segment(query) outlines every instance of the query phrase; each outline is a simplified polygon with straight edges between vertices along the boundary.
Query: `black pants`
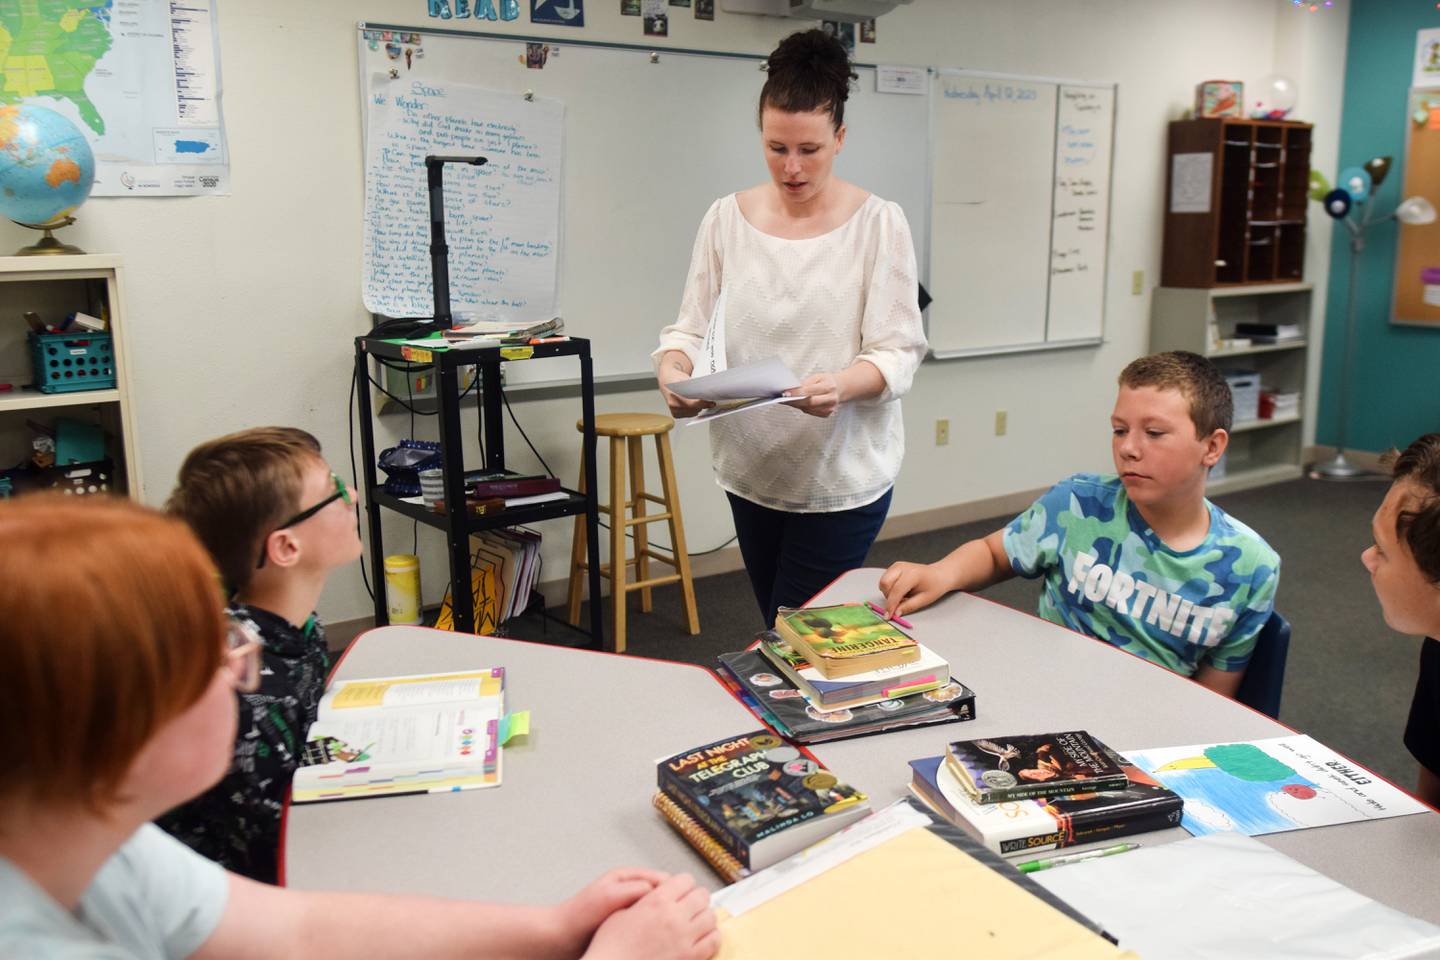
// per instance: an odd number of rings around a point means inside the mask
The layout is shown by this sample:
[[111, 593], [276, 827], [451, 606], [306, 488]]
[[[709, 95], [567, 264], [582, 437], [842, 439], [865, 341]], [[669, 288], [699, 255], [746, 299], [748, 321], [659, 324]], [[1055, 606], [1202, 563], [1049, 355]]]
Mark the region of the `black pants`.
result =
[[794, 607], [806, 602], [844, 572], [861, 566], [887, 515], [893, 491], [889, 490], [871, 504], [839, 512], [821, 513], [794, 513], [767, 508], [728, 493], [740, 549], [766, 628], [773, 626], [779, 606]]

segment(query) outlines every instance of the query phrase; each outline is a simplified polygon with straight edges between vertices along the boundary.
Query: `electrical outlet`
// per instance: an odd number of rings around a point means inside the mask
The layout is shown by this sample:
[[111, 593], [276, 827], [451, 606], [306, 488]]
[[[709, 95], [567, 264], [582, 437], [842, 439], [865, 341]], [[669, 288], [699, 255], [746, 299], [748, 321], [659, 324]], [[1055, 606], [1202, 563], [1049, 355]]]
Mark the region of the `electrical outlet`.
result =
[[997, 410], [995, 416], [995, 436], [1004, 436], [1007, 431], [1007, 411], [1003, 410]]
[[1138, 296], [1143, 293], [1144, 285], [1144, 270], [1135, 270], [1132, 275], [1132, 283], [1131, 292], [1133, 296]]
[[935, 441], [937, 446], [943, 446], [948, 444], [949, 440], [949, 423], [948, 419], [939, 419], [936, 421], [935, 434]]

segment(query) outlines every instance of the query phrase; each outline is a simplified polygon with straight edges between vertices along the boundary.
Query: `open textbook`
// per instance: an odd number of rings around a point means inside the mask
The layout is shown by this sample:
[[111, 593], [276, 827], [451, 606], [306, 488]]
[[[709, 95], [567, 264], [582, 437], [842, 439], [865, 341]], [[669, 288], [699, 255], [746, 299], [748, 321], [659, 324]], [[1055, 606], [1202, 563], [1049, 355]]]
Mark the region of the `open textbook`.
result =
[[317, 720], [311, 727], [301, 764], [293, 779], [292, 802], [298, 803], [407, 793], [440, 792], [498, 786], [501, 778], [501, 746], [509, 736], [505, 727], [503, 668], [335, 682], [319, 702]]

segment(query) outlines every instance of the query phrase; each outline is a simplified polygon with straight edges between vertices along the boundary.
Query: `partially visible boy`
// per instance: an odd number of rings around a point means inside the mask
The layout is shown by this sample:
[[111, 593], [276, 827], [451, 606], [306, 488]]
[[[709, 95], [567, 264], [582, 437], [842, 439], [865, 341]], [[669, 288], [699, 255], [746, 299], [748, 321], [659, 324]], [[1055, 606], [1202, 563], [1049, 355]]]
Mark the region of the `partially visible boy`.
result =
[[1440, 807], [1440, 643], [1433, 638], [1440, 634], [1440, 433], [1430, 433], [1414, 441], [1393, 463], [1394, 482], [1372, 521], [1373, 545], [1361, 554], [1388, 626], [1404, 634], [1427, 636], [1422, 646], [1419, 676], [1404, 736], [1404, 743], [1419, 763], [1417, 796], [1432, 806]]
[[198, 852], [239, 874], [270, 883], [276, 882], [282, 806], [324, 688], [329, 664], [323, 630], [313, 610], [331, 571], [356, 560], [361, 554], [354, 501], [344, 481], [325, 463], [317, 440], [304, 430], [261, 426], [205, 442], [187, 454], [166, 509], [189, 524], [210, 553], [223, 577], [231, 621], [260, 638], [264, 647], [261, 686], [255, 693], [237, 694], [238, 725], [232, 766], [218, 784], [157, 820], [158, 825]]
[[1226, 450], [1233, 414], [1232, 395], [1222, 375], [1208, 360], [1187, 351], [1142, 357], [1124, 368], [1111, 421], [1114, 475], [1078, 474], [1060, 482], [1002, 530], [964, 544], [938, 562], [926, 565], [903, 562], [892, 565], [879, 581], [889, 613], [898, 615], [927, 606], [951, 590], [978, 590], [1016, 575], [1045, 579], [1038, 610], [1040, 617], [1108, 642], [1232, 697], [1237, 690], [1261, 629], [1272, 613], [1280, 559], [1259, 535], [1204, 498], [1206, 476]]

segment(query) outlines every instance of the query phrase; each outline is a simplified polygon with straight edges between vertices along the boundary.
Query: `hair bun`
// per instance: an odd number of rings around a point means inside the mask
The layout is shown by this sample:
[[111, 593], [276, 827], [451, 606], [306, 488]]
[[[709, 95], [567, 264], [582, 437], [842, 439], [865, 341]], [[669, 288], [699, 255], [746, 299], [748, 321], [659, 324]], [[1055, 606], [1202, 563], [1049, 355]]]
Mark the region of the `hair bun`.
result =
[[771, 77], [787, 74], [797, 74], [808, 77], [825, 84], [834, 84], [835, 95], [842, 103], [848, 96], [849, 82], [857, 77], [852, 71], [849, 56], [839, 39], [821, 29], [812, 29], [794, 33], [784, 38], [768, 58], [768, 72]]

